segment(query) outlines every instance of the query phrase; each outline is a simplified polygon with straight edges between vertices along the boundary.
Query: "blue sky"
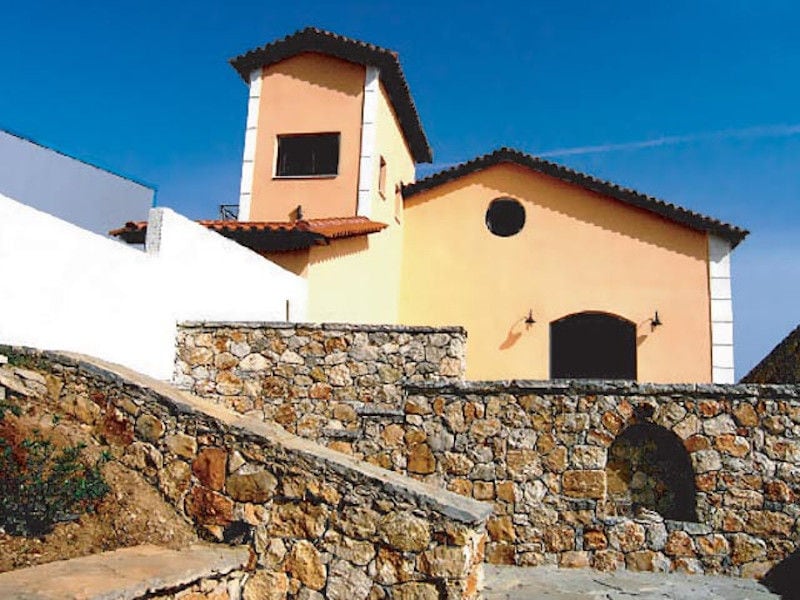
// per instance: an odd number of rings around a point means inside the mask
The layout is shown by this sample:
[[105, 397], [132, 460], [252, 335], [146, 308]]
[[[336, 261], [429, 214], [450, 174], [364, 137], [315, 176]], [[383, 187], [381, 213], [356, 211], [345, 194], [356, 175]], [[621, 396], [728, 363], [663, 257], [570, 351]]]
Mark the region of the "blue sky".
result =
[[4, 4], [0, 26], [1, 126], [84, 159], [157, 185], [159, 202], [195, 218], [216, 216], [216, 204], [237, 202], [247, 89], [227, 62], [230, 57], [311, 24], [398, 51], [439, 167], [461, 161], [504, 145], [516, 147], [750, 229], [753, 234], [735, 251], [733, 264], [737, 376], [741, 376], [800, 321], [800, 90], [800, 3], [791, 1], [553, 2], [267, 2], [206, 1], [34, 2]]

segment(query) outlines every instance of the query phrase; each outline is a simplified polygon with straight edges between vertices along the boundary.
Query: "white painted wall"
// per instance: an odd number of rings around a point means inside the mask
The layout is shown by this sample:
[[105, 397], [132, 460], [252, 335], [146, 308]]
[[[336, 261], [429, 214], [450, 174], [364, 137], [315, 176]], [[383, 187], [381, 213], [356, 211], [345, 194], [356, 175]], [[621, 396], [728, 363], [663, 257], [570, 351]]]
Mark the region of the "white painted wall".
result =
[[162, 279], [155, 258], [0, 195], [0, 343], [25, 345], [48, 349], [78, 351], [116, 362], [163, 379], [170, 375], [164, 367], [172, 360], [176, 321], [160, 304], [168, 291], [159, 289]]
[[305, 321], [306, 281], [168, 209], [152, 209], [147, 253], [97, 235], [0, 194], [0, 343], [82, 352], [116, 362], [163, 380], [172, 377], [176, 322], [182, 320], [285, 320], [286, 299], [290, 300], [290, 319]]
[[148, 255], [158, 257], [165, 279], [171, 281], [170, 290], [177, 320], [220, 320], [224, 321], [269, 320], [286, 321], [287, 303], [291, 322], [306, 320], [307, 284], [305, 279], [288, 271], [240, 245], [166, 208], [151, 208], [146, 245]]
[[128, 221], [146, 219], [147, 212], [153, 203], [154, 189], [73, 158], [0, 129], [0, 194], [51, 214], [76, 225], [102, 235]]

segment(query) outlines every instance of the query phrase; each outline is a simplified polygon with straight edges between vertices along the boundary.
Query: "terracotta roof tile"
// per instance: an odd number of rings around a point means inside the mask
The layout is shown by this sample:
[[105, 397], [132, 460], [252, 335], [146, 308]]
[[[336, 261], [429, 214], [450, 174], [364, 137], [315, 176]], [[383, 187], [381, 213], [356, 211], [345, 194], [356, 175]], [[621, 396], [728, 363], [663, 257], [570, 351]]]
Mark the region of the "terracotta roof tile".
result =
[[648, 195], [618, 185], [517, 150], [505, 147], [479, 157], [433, 174], [403, 187], [403, 196], [407, 198], [484, 169], [503, 163], [512, 163], [587, 189], [657, 214], [663, 217], [691, 228], [709, 232], [728, 240], [734, 247], [749, 234], [747, 230]]
[[380, 69], [380, 78], [389, 96], [409, 147], [417, 163], [431, 163], [433, 155], [399, 60], [398, 54], [394, 51], [313, 27], [307, 27], [288, 36], [247, 52], [228, 61], [248, 84], [250, 75], [253, 70], [274, 64], [303, 52], [316, 52], [359, 64], [373, 66]]
[[[316, 244], [325, 244], [332, 240], [360, 236], [378, 232], [386, 228], [386, 224], [374, 221], [362, 216], [316, 219], [287, 222], [246, 222], [222, 220], [199, 220], [197, 223], [256, 250], [267, 251], [283, 251], [309, 247]], [[110, 235], [121, 238], [128, 243], [144, 243], [147, 229], [147, 221], [129, 222], [123, 227], [110, 231]]]
[[310, 231], [320, 234], [330, 239], [351, 237], [373, 233], [380, 231], [386, 228], [386, 224], [374, 221], [364, 217], [351, 217], [347, 218], [339, 218], [317, 219], [307, 221]]

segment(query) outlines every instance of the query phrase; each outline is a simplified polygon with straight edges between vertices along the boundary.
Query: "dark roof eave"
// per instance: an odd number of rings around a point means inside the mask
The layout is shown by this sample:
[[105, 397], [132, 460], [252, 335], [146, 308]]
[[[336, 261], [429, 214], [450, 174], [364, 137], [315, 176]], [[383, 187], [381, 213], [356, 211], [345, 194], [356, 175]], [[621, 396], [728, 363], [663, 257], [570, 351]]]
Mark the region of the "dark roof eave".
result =
[[[229, 239], [256, 252], [282, 252], [303, 249], [316, 245], [325, 245], [329, 243], [325, 236], [314, 232], [290, 230], [251, 231], [220, 228], [222, 229], [211, 230]], [[147, 228], [139, 229], [117, 230], [110, 233], [128, 244], [145, 244]]]
[[399, 61], [397, 54], [387, 49], [315, 28], [308, 27], [284, 38], [277, 40], [233, 58], [229, 62], [245, 82], [249, 83], [250, 73], [254, 70], [274, 64], [303, 52], [316, 52], [359, 64], [379, 67], [381, 74], [381, 80], [390, 98], [412, 155], [416, 163], [430, 163], [433, 159], [433, 155]]
[[217, 229], [216, 232], [229, 239], [256, 252], [280, 252], [304, 249], [316, 245], [326, 244], [327, 239], [322, 235], [314, 232], [293, 230], [261, 231], [254, 231], [230, 229]]
[[138, 230], [129, 230], [121, 229], [109, 232], [110, 236], [117, 237], [128, 244], [144, 244], [146, 240], [146, 229]]
[[615, 199], [659, 215], [667, 219], [697, 230], [707, 231], [729, 241], [734, 248], [748, 235], [749, 231], [645, 194], [618, 185], [537, 157], [509, 148], [501, 148], [493, 152], [430, 175], [416, 182], [403, 186], [403, 198], [409, 198], [415, 195], [468, 175], [502, 163], [515, 164]]

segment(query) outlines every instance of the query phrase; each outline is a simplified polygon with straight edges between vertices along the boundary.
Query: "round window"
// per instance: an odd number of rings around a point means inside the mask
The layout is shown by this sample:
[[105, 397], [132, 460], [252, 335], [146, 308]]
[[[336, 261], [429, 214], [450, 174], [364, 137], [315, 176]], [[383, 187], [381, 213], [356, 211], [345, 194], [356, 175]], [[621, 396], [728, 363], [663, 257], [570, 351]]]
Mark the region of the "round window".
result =
[[487, 210], [485, 219], [488, 229], [494, 234], [501, 237], [508, 237], [517, 234], [523, 227], [525, 223], [525, 210], [522, 204], [516, 200], [509, 198], [499, 198], [492, 201]]

